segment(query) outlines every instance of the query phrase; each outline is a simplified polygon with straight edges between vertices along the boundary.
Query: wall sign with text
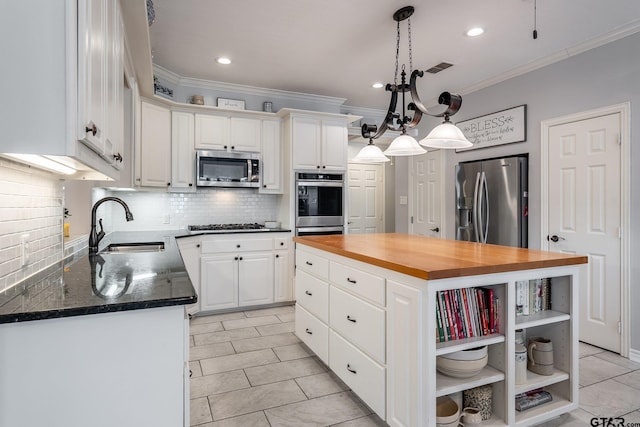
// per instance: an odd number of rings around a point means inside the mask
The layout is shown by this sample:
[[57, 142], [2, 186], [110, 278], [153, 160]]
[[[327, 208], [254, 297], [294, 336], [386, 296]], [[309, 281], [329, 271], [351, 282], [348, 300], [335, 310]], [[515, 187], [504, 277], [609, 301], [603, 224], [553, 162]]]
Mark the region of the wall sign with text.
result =
[[456, 123], [468, 140], [473, 143], [473, 147], [455, 150], [458, 152], [517, 142], [522, 142], [526, 140], [526, 104], [516, 107]]

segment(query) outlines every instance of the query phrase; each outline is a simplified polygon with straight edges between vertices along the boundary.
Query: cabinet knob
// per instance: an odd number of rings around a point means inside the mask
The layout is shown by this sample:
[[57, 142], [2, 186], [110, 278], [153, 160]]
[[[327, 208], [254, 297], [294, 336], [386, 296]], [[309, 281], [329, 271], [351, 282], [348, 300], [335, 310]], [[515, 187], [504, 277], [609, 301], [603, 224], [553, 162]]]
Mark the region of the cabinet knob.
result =
[[196, 246], [197, 248], [201, 248], [199, 247], [202, 245], [198, 244]]
[[227, 149], [229, 147], [226, 145], [224, 145], [224, 149]]
[[322, 167], [323, 169], [326, 168], [326, 165], [323, 165]]
[[317, 165], [318, 170], [320, 167], [320, 165]]
[[113, 155], [114, 160], [117, 162], [118, 162], [122, 163], [123, 159], [122, 155], [119, 153], [117, 153]]
[[243, 257], [239, 257], [239, 260], [243, 260]]
[[239, 248], [242, 246], [239, 244], [237, 244], [236, 247]]
[[234, 150], [235, 148], [235, 146], [231, 146], [231, 149]]
[[283, 246], [284, 246], [284, 242], [280, 242], [280, 245]]
[[191, 183], [189, 183], [188, 186], [191, 187], [194, 185]]
[[93, 136], [96, 136], [98, 129], [96, 125], [92, 123], [91, 123], [85, 127], [85, 131], [88, 133], [92, 133]]
[[355, 318], [350, 317], [350, 315], [347, 315], [347, 320], [351, 322], [355, 323], [357, 322]]
[[167, 186], [170, 186], [172, 184], [169, 182], [167, 182]]
[[357, 374], [357, 371], [351, 368], [349, 363], [348, 365], [347, 363], [347, 370], [352, 373], [355, 374]]
[[263, 188], [267, 188], [267, 185], [265, 184], [264, 183]]
[[305, 294], [309, 296], [312, 296], [313, 294], [307, 290], [305, 290]]
[[237, 255], [235, 258], [234, 256], [234, 260], [238, 260], [238, 259]]
[[306, 328], [305, 331], [307, 334], [311, 335], [313, 334], [311, 330], [308, 328]]
[[277, 254], [276, 253], [275, 258], [279, 258], [279, 254]]

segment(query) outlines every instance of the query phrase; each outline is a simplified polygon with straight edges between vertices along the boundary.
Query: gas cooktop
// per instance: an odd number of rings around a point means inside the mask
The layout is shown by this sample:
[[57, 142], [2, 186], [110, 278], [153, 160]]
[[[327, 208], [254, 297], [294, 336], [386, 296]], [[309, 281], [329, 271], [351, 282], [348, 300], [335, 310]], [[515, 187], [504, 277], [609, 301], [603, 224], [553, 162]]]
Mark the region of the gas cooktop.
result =
[[262, 231], [266, 231], [270, 230], [263, 225], [256, 223], [243, 223], [239, 224], [217, 224], [195, 225], [188, 225], [188, 231], [193, 234], [198, 233], [210, 233], [233, 232], [243, 232]]

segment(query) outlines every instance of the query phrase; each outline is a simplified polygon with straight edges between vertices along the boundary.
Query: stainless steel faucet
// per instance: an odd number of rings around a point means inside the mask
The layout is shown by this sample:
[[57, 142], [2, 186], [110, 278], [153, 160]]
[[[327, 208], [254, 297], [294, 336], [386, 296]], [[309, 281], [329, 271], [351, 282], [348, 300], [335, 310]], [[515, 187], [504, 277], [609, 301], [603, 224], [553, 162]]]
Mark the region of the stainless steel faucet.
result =
[[126, 203], [121, 199], [114, 197], [106, 197], [97, 201], [92, 208], [91, 219], [91, 230], [89, 240], [89, 253], [93, 254], [98, 252], [98, 246], [105, 234], [103, 228], [102, 219], [99, 219], [100, 231], [97, 233], [96, 224], [96, 213], [99, 206], [105, 202], [110, 201], [116, 202], [122, 205], [125, 211], [126, 221], [132, 221], [134, 218]]

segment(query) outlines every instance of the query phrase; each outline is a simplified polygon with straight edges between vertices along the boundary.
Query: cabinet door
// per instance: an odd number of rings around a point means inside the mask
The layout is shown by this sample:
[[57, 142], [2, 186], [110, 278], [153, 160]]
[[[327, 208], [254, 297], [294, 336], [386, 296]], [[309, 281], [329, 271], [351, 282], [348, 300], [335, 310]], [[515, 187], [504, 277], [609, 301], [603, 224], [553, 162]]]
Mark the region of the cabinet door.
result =
[[278, 194], [283, 194], [282, 183], [282, 176], [283, 172], [282, 167], [280, 134], [280, 121], [275, 121], [266, 120], [262, 122], [262, 145], [261, 149], [262, 155], [261, 171], [262, 177], [262, 186], [259, 193]]
[[140, 185], [144, 186], [161, 187], [166, 187], [170, 185], [171, 151], [171, 115], [168, 109], [142, 101], [141, 106], [140, 174]]
[[243, 253], [239, 256], [238, 267], [238, 283], [239, 293], [238, 298], [239, 306], [244, 306], [273, 303], [274, 299], [274, 255], [271, 251], [267, 253]]
[[288, 251], [275, 251], [274, 270], [274, 302], [293, 301], [292, 282], [289, 272], [292, 271], [292, 267], [291, 263], [292, 259]]
[[105, 156], [117, 170], [122, 169], [124, 152], [124, 71], [123, 59], [124, 45], [123, 34], [124, 34], [119, 2], [108, 2], [107, 13], [107, 26], [108, 42], [106, 68], [106, 117]]
[[292, 146], [293, 168], [297, 170], [315, 170], [320, 169], [321, 120], [312, 118], [302, 117], [294, 117], [292, 120]]
[[225, 116], [195, 114], [195, 145], [196, 149], [225, 150], [228, 148], [229, 142], [229, 118]]
[[104, 115], [105, 93], [104, 87], [106, 68], [106, 0], [79, 0], [78, 5], [78, 139], [103, 156], [105, 145], [104, 135], [105, 131]]
[[194, 142], [194, 132], [195, 128], [194, 121], [194, 116], [192, 113], [178, 112], [172, 112], [171, 144], [172, 148], [171, 163], [171, 188], [180, 188], [195, 189], [194, 182], [195, 153]]
[[200, 306], [202, 311], [238, 307], [238, 260], [235, 259], [238, 255], [230, 254], [221, 255], [209, 256], [201, 258], [201, 269]]
[[261, 128], [261, 120], [257, 119], [232, 117], [230, 120], [230, 137], [229, 146], [230, 150], [235, 151], [260, 152], [261, 138], [262, 129]]
[[324, 120], [322, 127], [322, 161], [321, 168], [325, 170], [346, 170], [347, 162], [347, 144], [348, 140], [346, 123], [343, 121], [338, 121]]

